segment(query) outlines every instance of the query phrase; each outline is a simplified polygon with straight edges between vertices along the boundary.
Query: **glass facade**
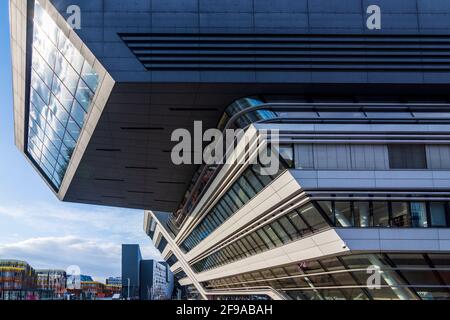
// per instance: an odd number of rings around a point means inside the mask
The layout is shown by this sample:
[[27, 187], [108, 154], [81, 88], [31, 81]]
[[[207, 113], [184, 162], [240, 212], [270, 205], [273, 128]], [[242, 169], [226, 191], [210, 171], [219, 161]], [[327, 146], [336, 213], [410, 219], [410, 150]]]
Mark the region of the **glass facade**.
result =
[[260, 227], [249, 234], [215, 252], [192, 265], [193, 270], [198, 273], [225, 265], [270, 249], [275, 248], [309, 235], [315, 232], [320, 232], [333, 226], [338, 227], [410, 227], [414, 228], [433, 227], [450, 227], [449, 218], [450, 208], [447, 202], [406, 202], [392, 201], [388, 202], [374, 201], [320, 201], [311, 203], [294, 210], [270, 223]]
[[[219, 279], [212, 280], [202, 283], [207, 289], [240, 289], [248, 287], [271, 287], [284, 293], [294, 300], [380, 300], [403, 299], [421, 299], [425, 300], [440, 299], [450, 299], [450, 254], [394, 253], [388, 254], [368, 254], [341, 256], [301, 262], [257, 271]], [[368, 273], [366, 268], [376, 266], [380, 271], [380, 288], [376, 289], [368, 285], [368, 279], [374, 272]]]
[[166, 239], [162, 236], [160, 241], [157, 247], [158, 251], [161, 253], [163, 252], [166, 247], [168, 243]]
[[171, 254], [169, 258], [166, 261], [171, 268], [177, 261], [178, 263], [178, 260], [174, 254]]
[[29, 118], [29, 124], [27, 146], [27, 152], [56, 189], [60, 188], [63, 179], [85, 121], [86, 116], [90, 109], [94, 95], [98, 85], [98, 75], [51, 18], [36, 0], [34, 12], [33, 42]]
[[232, 185], [228, 190], [221, 198], [215, 206], [195, 228], [183, 242], [180, 246], [186, 253], [197, 245], [221, 225], [226, 220], [252, 199], [256, 195], [284, 171], [283, 165], [280, 161], [280, 169], [276, 175], [269, 175], [264, 172], [264, 168], [259, 165], [250, 165]]
[[318, 231], [321, 231], [330, 227], [326, 220], [313, 204], [308, 204], [298, 209], [296, 209], [270, 223], [263, 226], [225, 247], [219, 250], [194, 264], [192, 267], [195, 272], [200, 272], [218, 267], [259, 253], [273, 248], [278, 247]]
[[450, 208], [448, 202], [398, 201], [318, 201], [319, 206], [331, 220], [336, 227], [407, 227], [414, 228], [437, 227], [450, 227]]
[[174, 279], [177, 281], [181, 281], [179, 280], [183, 279], [187, 277], [187, 274], [182, 270], [174, 274]]

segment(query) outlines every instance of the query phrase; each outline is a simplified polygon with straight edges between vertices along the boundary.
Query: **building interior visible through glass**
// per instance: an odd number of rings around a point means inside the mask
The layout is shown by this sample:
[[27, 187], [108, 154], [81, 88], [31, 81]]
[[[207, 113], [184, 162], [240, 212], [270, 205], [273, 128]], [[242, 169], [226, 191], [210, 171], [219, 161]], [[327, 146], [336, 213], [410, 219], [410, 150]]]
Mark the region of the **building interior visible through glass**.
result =
[[[301, 262], [237, 275], [208, 281], [202, 283], [207, 289], [224, 289], [255, 288], [259, 287], [263, 288], [272, 287], [292, 299], [299, 300], [380, 300], [391, 299], [410, 300], [419, 298], [424, 300], [441, 299], [450, 299], [450, 293], [447, 283], [450, 276], [449, 264], [450, 254], [416, 253], [386, 253], [384, 254], [359, 254], [339, 256]], [[368, 284], [368, 267], [377, 266], [380, 273], [380, 284]]]
[[90, 109], [94, 95], [98, 85], [98, 76], [91, 65], [89, 64], [47, 13], [36, 0], [34, 11], [32, 63], [27, 150], [29, 154], [45, 175], [54, 188], [59, 189]]

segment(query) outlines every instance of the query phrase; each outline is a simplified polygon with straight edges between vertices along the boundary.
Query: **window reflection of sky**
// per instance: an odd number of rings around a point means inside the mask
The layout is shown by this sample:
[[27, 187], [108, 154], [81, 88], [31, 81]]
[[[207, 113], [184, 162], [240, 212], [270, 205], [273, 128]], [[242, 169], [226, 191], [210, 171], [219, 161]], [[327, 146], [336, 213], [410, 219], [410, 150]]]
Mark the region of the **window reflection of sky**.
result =
[[98, 76], [93, 69], [40, 5], [36, 0], [35, 7], [30, 97], [29, 116], [28, 149], [29, 154], [56, 188], [60, 187], [83, 126], [98, 84]]

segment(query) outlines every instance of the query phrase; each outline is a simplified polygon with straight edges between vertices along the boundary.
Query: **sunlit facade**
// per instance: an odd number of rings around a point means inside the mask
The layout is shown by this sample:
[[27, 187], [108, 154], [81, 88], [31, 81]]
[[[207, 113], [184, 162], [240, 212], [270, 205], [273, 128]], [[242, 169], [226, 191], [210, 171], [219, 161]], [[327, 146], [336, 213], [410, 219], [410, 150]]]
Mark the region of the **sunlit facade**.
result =
[[[281, 96], [275, 98], [262, 96], [257, 104], [254, 98], [239, 99], [230, 105], [222, 118], [222, 128], [241, 128], [254, 139], [241, 139], [237, 143], [235, 158], [249, 159], [239, 166], [219, 165], [200, 167], [178, 209], [172, 213], [146, 211], [144, 229], [163, 256], [171, 265], [180, 284], [195, 287], [199, 294], [211, 299], [375, 300], [448, 300], [450, 255], [445, 245], [450, 225], [450, 201], [443, 178], [450, 170], [450, 144], [445, 136], [450, 124], [449, 114], [441, 111], [449, 105], [436, 103], [348, 102], [336, 101], [314, 103]], [[277, 147], [280, 163], [279, 171], [274, 175], [264, 174], [264, 167], [252, 164], [251, 145], [263, 130], [280, 130]], [[375, 271], [379, 278], [375, 284], [370, 281]]]
[[[189, 298], [214, 299], [449, 299], [450, 237], [450, 101], [448, 97], [450, 78], [450, 41], [449, 8], [444, 1], [408, 0], [380, 1], [382, 29], [367, 28], [367, 7], [359, 1], [284, 0], [274, 1], [223, 0], [219, 2], [187, 0], [168, 5], [166, 1], [92, 1], [10, 0], [14, 101], [15, 142], [61, 201], [146, 210], [144, 228]], [[200, 123], [206, 129], [242, 129], [247, 139], [238, 141], [232, 155], [245, 160], [237, 165], [177, 164], [172, 160], [173, 131], [184, 128], [195, 139], [203, 133], [193, 124]], [[255, 156], [263, 145], [273, 146], [280, 165], [271, 173]], [[81, 28], [70, 27], [67, 6], [81, 6]], [[376, 291], [369, 282], [369, 270], [379, 270]], [[132, 286], [130, 297], [138, 297], [136, 278], [121, 287]], [[198, 156], [203, 152], [195, 145], [186, 155]], [[278, 132], [273, 138], [263, 132]]]
[[40, 269], [36, 270], [37, 278], [37, 288], [43, 292], [46, 292], [47, 297], [54, 299], [63, 299], [66, 291], [67, 283], [67, 276], [65, 270]]
[[35, 270], [25, 261], [11, 260], [0, 260], [0, 300], [34, 300], [37, 296], [37, 278]]

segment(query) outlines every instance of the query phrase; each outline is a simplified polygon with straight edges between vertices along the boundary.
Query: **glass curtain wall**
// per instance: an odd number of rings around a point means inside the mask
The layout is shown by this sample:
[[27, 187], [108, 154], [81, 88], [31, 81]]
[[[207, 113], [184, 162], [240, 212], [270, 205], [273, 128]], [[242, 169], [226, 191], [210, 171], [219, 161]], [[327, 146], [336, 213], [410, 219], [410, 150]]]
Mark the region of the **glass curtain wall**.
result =
[[262, 166], [258, 165], [250, 165], [242, 174], [231, 186], [228, 190], [220, 199], [214, 207], [198, 225], [194, 229], [191, 233], [182, 243], [180, 247], [186, 252], [191, 250], [221, 225], [226, 220], [230, 217], [247, 203], [269, 184], [281, 174], [284, 169], [284, 165], [280, 163], [280, 168], [277, 174], [273, 175], [267, 174]]
[[98, 85], [98, 75], [51, 18], [36, 0], [34, 11], [33, 40], [32, 62], [27, 151], [33, 160], [56, 189], [60, 187], [66, 171], [92, 103], [93, 97]]

